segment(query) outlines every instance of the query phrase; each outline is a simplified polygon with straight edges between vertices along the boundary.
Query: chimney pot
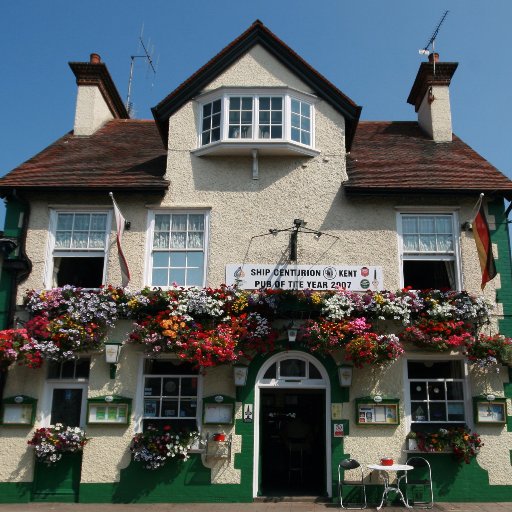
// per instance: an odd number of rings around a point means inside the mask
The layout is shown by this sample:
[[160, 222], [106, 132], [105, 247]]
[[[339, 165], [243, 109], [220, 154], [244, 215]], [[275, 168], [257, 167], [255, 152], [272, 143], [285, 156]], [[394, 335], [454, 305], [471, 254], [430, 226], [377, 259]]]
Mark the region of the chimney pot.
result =
[[97, 64], [101, 63], [101, 58], [99, 54], [95, 53], [91, 53], [90, 56], [90, 63], [93, 64]]
[[429, 62], [431, 63], [435, 62], [435, 63], [439, 62], [439, 53], [433, 52], [435, 53], [430, 53], [428, 57]]

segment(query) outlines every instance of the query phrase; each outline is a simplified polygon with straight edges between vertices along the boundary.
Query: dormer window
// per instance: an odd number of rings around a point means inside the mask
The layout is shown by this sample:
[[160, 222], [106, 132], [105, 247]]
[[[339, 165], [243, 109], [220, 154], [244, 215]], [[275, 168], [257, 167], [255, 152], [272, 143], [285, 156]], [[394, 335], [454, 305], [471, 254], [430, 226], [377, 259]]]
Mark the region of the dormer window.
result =
[[248, 154], [256, 148], [261, 154], [288, 155], [305, 154], [312, 157], [319, 153], [314, 149], [314, 96], [291, 90], [287, 88], [251, 90], [250, 93], [246, 90], [222, 88], [198, 98], [200, 105], [200, 121], [199, 148], [193, 152], [198, 156], [207, 155]]

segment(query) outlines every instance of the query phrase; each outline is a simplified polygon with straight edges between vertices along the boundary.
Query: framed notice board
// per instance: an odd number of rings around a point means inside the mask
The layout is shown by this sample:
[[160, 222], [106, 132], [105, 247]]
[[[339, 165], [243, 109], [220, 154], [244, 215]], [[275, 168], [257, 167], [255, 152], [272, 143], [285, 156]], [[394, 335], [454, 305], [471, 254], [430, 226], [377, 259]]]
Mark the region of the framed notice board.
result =
[[205, 397], [203, 400], [203, 424], [208, 425], [208, 424], [223, 425], [232, 425], [234, 422], [234, 407], [235, 403], [234, 398], [223, 395], [214, 395], [216, 396]]
[[87, 408], [87, 424], [113, 424], [124, 425], [129, 423], [131, 412], [131, 405], [132, 399], [120, 396], [107, 395], [88, 399]]
[[1, 403], [0, 424], [7, 426], [33, 426], [35, 421], [35, 415], [36, 411], [37, 399], [23, 395], [19, 395], [3, 399]]
[[474, 417], [475, 423], [498, 424], [505, 425], [507, 418], [506, 398], [495, 398], [490, 401], [484, 397], [473, 397], [474, 413]]
[[371, 397], [365, 397], [356, 399], [355, 404], [356, 424], [368, 426], [371, 425], [388, 425], [390, 426], [399, 424], [399, 400], [392, 398], [381, 398], [377, 401]]

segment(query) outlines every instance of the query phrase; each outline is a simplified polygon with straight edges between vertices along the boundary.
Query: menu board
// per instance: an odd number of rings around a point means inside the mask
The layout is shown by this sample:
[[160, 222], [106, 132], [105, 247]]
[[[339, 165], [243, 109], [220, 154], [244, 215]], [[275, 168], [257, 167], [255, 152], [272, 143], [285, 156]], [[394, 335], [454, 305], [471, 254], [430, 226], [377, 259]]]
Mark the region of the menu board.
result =
[[395, 425], [399, 423], [398, 418], [398, 403], [382, 403], [378, 404], [374, 403], [357, 403], [356, 408], [356, 423], [360, 425]]
[[91, 424], [97, 423], [124, 424], [128, 424], [128, 404], [116, 404], [90, 403], [88, 410], [88, 423]]
[[2, 423], [5, 425], [32, 425], [33, 408], [33, 404], [4, 404], [3, 406]]

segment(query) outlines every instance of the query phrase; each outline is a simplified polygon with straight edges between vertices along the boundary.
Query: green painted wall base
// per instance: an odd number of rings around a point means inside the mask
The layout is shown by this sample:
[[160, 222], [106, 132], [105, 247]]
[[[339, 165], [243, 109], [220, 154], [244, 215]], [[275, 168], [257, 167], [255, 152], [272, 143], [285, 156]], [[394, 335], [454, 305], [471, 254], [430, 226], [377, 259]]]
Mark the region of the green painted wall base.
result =
[[[434, 497], [434, 502], [512, 502], [512, 485], [508, 486], [489, 485], [488, 475], [486, 471], [481, 468], [475, 460], [468, 464], [455, 462], [451, 454], [420, 454], [430, 462], [432, 470]], [[375, 506], [379, 504], [382, 498], [383, 487], [379, 485], [366, 485], [366, 493], [369, 506]], [[345, 487], [343, 495], [344, 502], [346, 501], [354, 503], [361, 499], [360, 491], [356, 488]], [[428, 500], [428, 494], [421, 489], [409, 489], [410, 500], [417, 494], [417, 500]], [[338, 502], [337, 495], [333, 495], [333, 504]], [[401, 502], [395, 498], [392, 503], [397, 505]]]
[[224, 502], [252, 502], [251, 484], [246, 477], [240, 484], [211, 484], [211, 470], [203, 466], [200, 455], [193, 454], [188, 461], [170, 461], [162, 468], [155, 470], [145, 470], [140, 463], [133, 462], [125, 469], [121, 471], [120, 482], [104, 484], [80, 484], [80, 503], [99, 503], [103, 502], [120, 503], [149, 503]]
[[32, 492], [32, 501], [63, 502], [78, 502], [81, 471], [82, 453], [74, 453], [72, 454], [64, 454], [61, 460], [54, 465], [50, 466], [40, 462], [36, 462], [34, 476], [34, 480]]
[[0, 503], [26, 503], [30, 501], [32, 488], [33, 485], [32, 482], [20, 482], [16, 483], [4, 482], [0, 482]]

